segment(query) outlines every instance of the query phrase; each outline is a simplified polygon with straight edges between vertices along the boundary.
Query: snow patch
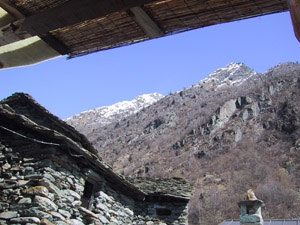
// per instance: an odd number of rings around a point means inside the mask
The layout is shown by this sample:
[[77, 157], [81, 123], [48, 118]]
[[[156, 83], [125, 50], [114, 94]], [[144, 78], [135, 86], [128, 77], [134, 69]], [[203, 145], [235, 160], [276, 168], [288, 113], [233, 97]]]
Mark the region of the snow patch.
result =
[[85, 111], [72, 117], [66, 119], [65, 121], [71, 125], [75, 125], [75, 124], [84, 122], [85, 125], [99, 124], [106, 125], [114, 121], [119, 118], [124, 118], [136, 113], [144, 108], [149, 106], [164, 97], [164, 96], [158, 93], [153, 93], [151, 94], [145, 94], [137, 97], [131, 101], [125, 101], [114, 104], [110, 106], [105, 106], [90, 110]]

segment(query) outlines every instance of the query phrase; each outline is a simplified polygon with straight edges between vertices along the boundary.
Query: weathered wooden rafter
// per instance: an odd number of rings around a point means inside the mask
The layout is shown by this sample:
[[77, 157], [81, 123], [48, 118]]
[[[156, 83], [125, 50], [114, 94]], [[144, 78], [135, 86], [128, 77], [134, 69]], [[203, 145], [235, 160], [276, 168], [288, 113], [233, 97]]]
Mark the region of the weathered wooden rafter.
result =
[[295, 35], [300, 43], [300, 0], [287, 0], [290, 11], [291, 16], [293, 24]]
[[2, 8], [11, 15], [15, 18], [17, 19], [15, 20], [25, 19], [25, 16], [18, 10], [12, 5], [5, 1], [4, 0], [0, 0], [0, 7]]
[[134, 7], [130, 9], [129, 8], [128, 13], [138, 25], [139, 25], [149, 38], [155, 38], [160, 37], [164, 35], [164, 33], [155, 22], [141, 7]]
[[53, 30], [64, 27], [76, 24], [84, 21], [93, 19], [105, 16], [111, 13], [127, 10], [131, 8], [157, 1], [157, 0], [95, 0], [71, 0], [67, 2], [58, 6], [39, 13], [26, 18], [22, 26], [22, 30], [27, 32], [33, 35], [41, 35]]

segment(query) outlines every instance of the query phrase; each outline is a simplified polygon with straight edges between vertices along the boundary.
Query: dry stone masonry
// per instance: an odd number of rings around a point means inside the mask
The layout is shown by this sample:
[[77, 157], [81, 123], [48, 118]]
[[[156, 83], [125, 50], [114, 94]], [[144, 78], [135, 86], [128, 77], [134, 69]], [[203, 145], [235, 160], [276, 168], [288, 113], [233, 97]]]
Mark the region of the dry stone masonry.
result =
[[125, 224], [145, 224], [150, 225], [161, 224], [187, 224], [187, 205], [189, 198], [189, 186], [184, 180], [178, 179], [161, 180], [157, 179], [126, 179], [116, 174], [95, 155], [94, 151], [86, 140], [70, 126], [52, 115], [27, 95], [18, 93], [2, 101], [0, 105], [0, 218], [0, 224], [41, 224], [50, 225], [54, 224], [61, 225], [108, 224], [112, 225]]

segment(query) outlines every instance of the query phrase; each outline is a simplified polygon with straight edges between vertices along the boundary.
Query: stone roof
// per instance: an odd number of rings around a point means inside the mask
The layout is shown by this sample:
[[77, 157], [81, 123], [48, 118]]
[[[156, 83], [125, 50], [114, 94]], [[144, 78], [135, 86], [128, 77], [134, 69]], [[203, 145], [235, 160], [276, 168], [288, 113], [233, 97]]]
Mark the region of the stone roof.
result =
[[97, 152], [94, 148], [89, 142], [87, 138], [65, 122], [49, 112], [49, 111], [33, 99], [30, 95], [22, 93], [16, 93], [11, 96], [1, 101], [1, 104], [5, 104], [9, 106], [15, 113], [26, 116], [29, 119], [38, 124], [48, 128], [53, 129], [59, 132], [77, 142], [81, 144], [83, 148], [88, 149], [91, 153], [97, 154]]
[[[135, 179], [137, 182], [130, 182], [120, 175], [114, 173], [111, 167], [103, 162], [100, 157], [96, 155], [97, 151], [94, 149], [85, 136], [76, 131], [75, 129], [64, 122], [37, 103], [29, 94], [17, 93], [1, 101], [0, 102], [0, 142], [5, 141], [15, 147], [17, 144], [12, 137], [18, 136], [25, 141], [30, 141], [42, 144], [53, 145], [73, 157], [72, 152], [85, 158], [79, 162], [87, 165], [102, 176], [108, 181], [113, 184], [115, 188], [120, 190], [130, 196], [137, 199], [143, 200], [150, 196], [158, 196], [162, 198], [184, 201], [188, 201], [188, 185], [185, 181], [177, 179], [166, 180], [145, 178]], [[22, 148], [23, 144], [19, 144], [19, 147]]]
[[154, 196], [160, 195], [172, 197], [180, 197], [183, 199], [188, 199], [190, 198], [191, 188], [189, 184], [186, 180], [179, 178], [164, 179], [156, 178], [128, 177], [127, 180], [128, 180], [139, 188], [143, 191], [149, 195]]

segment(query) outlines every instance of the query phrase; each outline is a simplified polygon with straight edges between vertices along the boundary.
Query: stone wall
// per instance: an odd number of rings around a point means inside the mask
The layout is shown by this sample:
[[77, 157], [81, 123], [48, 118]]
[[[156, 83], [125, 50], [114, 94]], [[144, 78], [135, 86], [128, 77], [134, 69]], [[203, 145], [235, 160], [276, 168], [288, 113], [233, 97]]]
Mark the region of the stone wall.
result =
[[121, 193], [114, 190], [107, 184], [103, 184], [100, 190], [95, 191], [95, 198], [91, 210], [96, 213], [101, 213], [100, 221], [104, 223], [109, 221], [112, 224], [145, 224], [149, 225], [160, 224], [187, 224], [187, 208], [186, 204], [179, 203], [173, 202], [167, 202], [145, 201], [141, 202], [139, 201], [135, 201]]
[[108, 224], [112, 225], [123, 224], [187, 224], [187, 209], [186, 202], [174, 201], [165, 202], [159, 199], [140, 201], [128, 196], [117, 188], [118, 184], [112, 184], [80, 161], [86, 160], [79, 156], [73, 155], [63, 151], [60, 147], [34, 143], [30, 141], [25, 141], [16, 140], [16, 146], [6, 146], [0, 142], [0, 224], [54, 224], [63, 225], [70, 224], [74, 225], [93, 224]]

